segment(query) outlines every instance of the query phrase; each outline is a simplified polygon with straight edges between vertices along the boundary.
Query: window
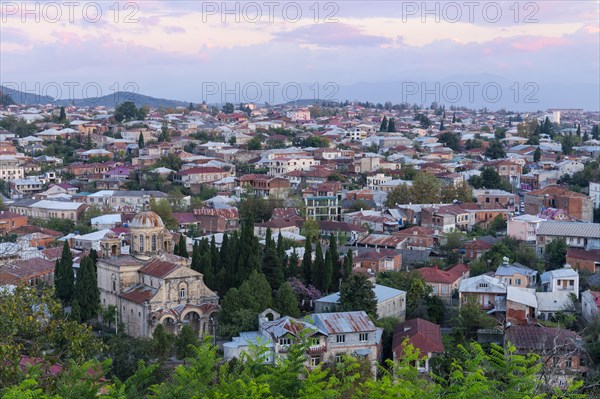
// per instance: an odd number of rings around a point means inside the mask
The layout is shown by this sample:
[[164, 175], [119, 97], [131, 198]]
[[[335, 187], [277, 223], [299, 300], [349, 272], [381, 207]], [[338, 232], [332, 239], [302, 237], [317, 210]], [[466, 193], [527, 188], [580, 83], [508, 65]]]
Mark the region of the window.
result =
[[156, 235], [152, 235], [152, 251], [156, 251], [157, 247], [157, 237]]
[[186, 289], [187, 288], [183, 287], [181, 288], [180, 289], [180, 299], [184, 299], [186, 296]]
[[336, 343], [345, 343], [345, 335], [337, 335], [336, 338]]
[[336, 355], [335, 358], [336, 359], [336, 363], [341, 363], [343, 360], [343, 356], [341, 355]]
[[567, 358], [569, 359], [566, 359], [565, 363], [565, 367], [569, 369], [573, 368], [572, 367], [572, 358]]
[[320, 339], [318, 338], [312, 338], [311, 341], [311, 345], [314, 346], [319, 346], [320, 344]]
[[291, 345], [291, 339], [288, 337], [284, 337], [286, 338], [280, 338], [279, 340], [279, 344], [283, 346]]
[[487, 288], [489, 286], [488, 283], [480, 283], [479, 286], [481, 288]]
[[522, 279], [518, 278], [516, 279], [515, 280], [515, 284], [517, 285], [521, 285], [521, 280]]
[[370, 334], [366, 333], [360, 333], [359, 336], [359, 342], [367, 342], [368, 340], [368, 335]]
[[141, 235], [139, 237], [139, 249], [140, 251], [144, 251], [144, 237], [145, 236]]
[[321, 361], [320, 357], [311, 357], [311, 367], [316, 367]]

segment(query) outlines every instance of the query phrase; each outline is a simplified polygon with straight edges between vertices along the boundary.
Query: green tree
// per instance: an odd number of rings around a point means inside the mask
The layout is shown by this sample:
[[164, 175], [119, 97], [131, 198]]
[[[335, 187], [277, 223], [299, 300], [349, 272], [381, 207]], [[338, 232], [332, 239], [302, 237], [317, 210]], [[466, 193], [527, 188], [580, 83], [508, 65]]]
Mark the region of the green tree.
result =
[[138, 140], [138, 145], [139, 149], [143, 149], [145, 144], [144, 141], [144, 136], [142, 132], [140, 132]]
[[192, 328], [192, 327], [186, 324], [181, 329], [175, 340], [175, 351], [177, 358], [181, 359], [185, 359], [190, 357], [195, 354], [193, 347], [198, 345], [198, 336], [196, 332]]
[[494, 159], [504, 158], [506, 157], [506, 153], [502, 145], [499, 141], [493, 141], [485, 152], [484, 154], [487, 158]]
[[388, 122], [387, 131], [388, 132], [396, 132], [395, 122], [394, 118], [390, 118]]
[[323, 253], [322, 248], [320, 241], [317, 241], [316, 244], [315, 254], [315, 258], [312, 264], [311, 281], [314, 286], [324, 293], [329, 287], [331, 281], [325, 281], [325, 261], [323, 257]]
[[[444, 132], [438, 136], [438, 142], [445, 144], [448, 147], [455, 151], [457, 151], [459, 147], [460, 141], [458, 137], [455, 133], [451, 132]], [[440, 129], [441, 131], [443, 126], [443, 124]]]
[[255, 136], [247, 142], [247, 148], [249, 151], [256, 150], [260, 150], [262, 147], [262, 141], [260, 137], [260, 135], [257, 135]]
[[386, 201], [386, 207], [391, 208], [395, 208], [397, 204], [409, 204], [412, 200], [412, 189], [406, 184], [402, 184], [393, 188], [388, 194]]
[[406, 272], [402, 271], [386, 271], [378, 274], [376, 278], [378, 284], [405, 291], [406, 293], [406, 315], [407, 319], [418, 317], [428, 318], [424, 309], [426, 306], [424, 301], [432, 292], [432, 288], [427, 284], [419, 273], [415, 271]]
[[152, 334], [152, 347], [154, 352], [158, 357], [158, 359], [162, 362], [166, 361], [170, 355], [172, 350], [173, 344], [173, 336], [167, 333], [163, 325], [164, 324], [158, 324], [154, 330]]
[[67, 122], [67, 118], [64, 106], [61, 106], [59, 115], [58, 120], [59, 123], [65, 123]]
[[541, 158], [541, 149], [538, 147], [537, 147], [534, 153], [534, 154], [533, 158], [534, 162], [539, 162]]
[[356, 311], [363, 310], [372, 317], [377, 318], [377, 300], [373, 290], [374, 288], [373, 284], [362, 274], [353, 274], [343, 282], [341, 286], [339, 302], [341, 311]]
[[352, 274], [353, 266], [353, 253], [351, 249], [348, 249], [348, 250], [345, 257], [344, 258], [344, 267], [343, 265], [344, 271], [344, 280], [349, 278]]
[[[280, 258], [277, 253], [277, 250], [274, 244], [270, 243], [265, 249], [265, 253], [263, 259], [262, 266], [262, 270], [266, 277], [269, 282], [270, 286], [274, 289], [278, 289], [284, 280], [283, 266], [281, 262]], [[267, 239], [269, 240], [269, 235], [267, 235]]]
[[176, 251], [178, 251], [174, 254], [181, 256], [182, 257], [189, 258], [189, 254], [187, 248], [187, 242], [186, 237], [182, 234], [180, 234], [179, 242], [178, 243], [176, 247]]
[[319, 239], [320, 235], [320, 229], [317, 221], [313, 219], [306, 219], [306, 220], [302, 226], [301, 233], [306, 238], [311, 240], [311, 242], [314, 242]]
[[87, 321], [98, 314], [98, 312], [100, 305], [100, 294], [93, 259], [88, 256], [81, 261], [74, 290], [74, 300], [78, 303], [80, 310], [81, 321]]
[[171, 206], [167, 200], [163, 198], [157, 201], [155, 198], [150, 198], [150, 207], [152, 211], [158, 214], [161, 218], [164, 224], [168, 229], [173, 230], [177, 229], [178, 225], [177, 221], [174, 216]]
[[453, 321], [453, 334], [457, 342], [466, 342], [466, 340], [472, 340], [476, 339], [477, 330], [480, 329], [492, 328], [498, 324], [496, 320], [488, 315], [482, 310], [479, 302], [475, 300], [468, 300], [467, 302], [462, 303], [457, 317]]
[[75, 287], [74, 284], [73, 259], [67, 239], [65, 240], [62, 251], [61, 258], [56, 262], [54, 278], [54, 282], [56, 295], [65, 305], [70, 303], [72, 299]]
[[310, 237], [308, 236], [305, 241], [305, 249], [302, 262], [302, 272], [304, 281], [307, 285], [312, 283], [312, 272], [313, 268], [312, 263], [312, 246]]
[[413, 184], [411, 190], [413, 203], [427, 204], [440, 203], [441, 186], [439, 181], [435, 176], [422, 172], [418, 172], [413, 179]]
[[379, 130], [381, 132], [385, 132], [387, 131], [388, 121], [386, 116], [384, 116], [381, 122]]
[[283, 315], [287, 315], [293, 317], [300, 317], [300, 311], [298, 305], [298, 299], [292, 287], [288, 281], [282, 284], [277, 292], [276, 303], [275, 301], [276, 307], [275, 308], [279, 313]]
[[567, 243], [565, 238], [557, 238], [548, 243], [545, 248], [545, 252], [546, 270], [552, 270], [562, 268], [566, 262], [566, 257], [568, 249]]

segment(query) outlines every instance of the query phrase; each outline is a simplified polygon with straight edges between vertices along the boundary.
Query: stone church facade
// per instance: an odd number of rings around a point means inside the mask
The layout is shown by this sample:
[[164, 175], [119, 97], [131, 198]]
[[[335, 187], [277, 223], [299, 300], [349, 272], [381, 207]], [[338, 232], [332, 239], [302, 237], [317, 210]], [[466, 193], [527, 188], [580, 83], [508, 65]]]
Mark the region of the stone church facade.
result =
[[189, 325], [201, 337], [207, 335], [215, 335], [217, 313], [219, 309], [217, 293], [211, 290], [205, 285], [202, 274], [191, 269], [189, 259], [171, 254], [173, 246], [172, 234], [165, 227], [159, 216], [153, 212], [147, 211], [137, 214], [130, 224], [130, 255], [122, 255], [112, 250], [104, 253], [97, 263], [98, 282], [103, 306], [113, 305], [117, 307], [119, 320], [124, 326], [126, 334], [137, 337], [150, 337], [157, 326], [161, 323], [169, 333], [177, 334], [184, 325]]

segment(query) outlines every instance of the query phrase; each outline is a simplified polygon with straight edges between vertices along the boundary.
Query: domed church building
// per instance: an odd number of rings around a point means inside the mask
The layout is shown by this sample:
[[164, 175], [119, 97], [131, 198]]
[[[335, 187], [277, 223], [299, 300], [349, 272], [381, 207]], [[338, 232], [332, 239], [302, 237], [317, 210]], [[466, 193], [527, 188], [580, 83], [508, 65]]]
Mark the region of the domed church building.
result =
[[130, 254], [140, 259], [148, 259], [153, 256], [173, 252], [173, 236], [170, 231], [166, 228], [160, 216], [154, 212], [150, 211], [143, 211], [135, 216], [129, 225], [130, 231]]
[[190, 268], [191, 259], [171, 254], [174, 248], [173, 235], [165, 226], [159, 214], [146, 210], [136, 215], [130, 223], [129, 254], [123, 254], [112, 245], [111, 250], [102, 251], [97, 263], [97, 276], [102, 306], [116, 305], [118, 320], [124, 325], [126, 334], [137, 337], [151, 337], [154, 330], [160, 323], [169, 332], [177, 335], [184, 325], [189, 325], [200, 337], [215, 334], [219, 298], [217, 294], [205, 285], [202, 274]]

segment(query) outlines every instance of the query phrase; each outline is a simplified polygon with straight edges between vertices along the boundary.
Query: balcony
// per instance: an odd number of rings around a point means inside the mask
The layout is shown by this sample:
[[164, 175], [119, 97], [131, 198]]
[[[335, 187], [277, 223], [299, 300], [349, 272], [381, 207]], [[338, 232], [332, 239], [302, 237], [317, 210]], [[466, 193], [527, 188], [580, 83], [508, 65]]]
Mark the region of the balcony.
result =
[[327, 351], [327, 347], [324, 343], [323, 345], [310, 346], [307, 350], [307, 354], [312, 355], [321, 354], [326, 352]]

